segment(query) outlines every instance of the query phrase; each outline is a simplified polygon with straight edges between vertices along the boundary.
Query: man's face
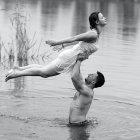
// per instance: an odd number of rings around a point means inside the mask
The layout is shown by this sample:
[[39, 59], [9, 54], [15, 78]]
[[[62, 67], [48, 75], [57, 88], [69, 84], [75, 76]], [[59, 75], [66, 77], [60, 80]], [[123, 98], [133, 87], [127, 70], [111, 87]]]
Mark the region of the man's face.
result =
[[96, 73], [92, 74], [88, 74], [87, 78], [85, 78], [85, 81], [87, 84], [96, 83], [97, 78], [98, 74]]

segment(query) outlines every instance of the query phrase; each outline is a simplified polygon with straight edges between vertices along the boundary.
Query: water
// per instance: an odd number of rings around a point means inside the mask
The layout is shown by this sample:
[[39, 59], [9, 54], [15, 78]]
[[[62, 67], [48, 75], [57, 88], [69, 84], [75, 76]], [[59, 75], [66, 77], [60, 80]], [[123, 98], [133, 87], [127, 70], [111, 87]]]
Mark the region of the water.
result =
[[[19, 139], [23, 140], [34, 139], [41, 140], [45, 139], [84, 140], [98, 140], [102, 139], [107, 140], [136, 140], [140, 139], [140, 113], [139, 109], [140, 103], [140, 90], [139, 86], [140, 76], [140, 46], [139, 48], [140, 40], [140, 0], [125, 0], [121, 1], [105, 0], [92, 1], [76, 0], [71, 1], [65, 0], [23, 0], [18, 2], [21, 7], [21, 10], [28, 16], [28, 33], [31, 38], [35, 32], [36, 34], [35, 38], [39, 44], [41, 40], [40, 55], [47, 51], [47, 55], [51, 54], [49, 58], [44, 60], [40, 57], [37, 59], [29, 59], [27, 63], [38, 63], [44, 65], [56, 57], [57, 53], [54, 52], [44, 43], [45, 39], [61, 39], [84, 32], [89, 30], [88, 19], [88, 15], [93, 11], [100, 10], [107, 18], [108, 23], [103, 32], [100, 38], [100, 49], [86, 61], [82, 63], [81, 71], [84, 77], [89, 73], [95, 72], [98, 70], [104, 73], [106, 79], [106, 83], [102, 88], [96, 89], [93, 103], [88, 114], [88, 118], [93, 122], [96, 117], [98, 124], [92, 124], [87, 127], [81, 128], [67, 127], [68, 119], [69, 107], [75, 91], [69, 75], [65, 74], [47, 79], [45, 79], [38, 77], [24, 77], [12, 80], [7, 83], [4, 82], [6, 72], [13, 64], [3, 58], [6, 52], [3, 49], [1, 55], [2, 57], [0, 67], [0, 125], [0, 139], [5, 140], [13, 140]], [[11, 24], [9, 19], [14, 11], [16, 4], [16, 0], [0, 0], [0, 35], [1, 39], [4, 43], [8, 43], [12, 37]]]

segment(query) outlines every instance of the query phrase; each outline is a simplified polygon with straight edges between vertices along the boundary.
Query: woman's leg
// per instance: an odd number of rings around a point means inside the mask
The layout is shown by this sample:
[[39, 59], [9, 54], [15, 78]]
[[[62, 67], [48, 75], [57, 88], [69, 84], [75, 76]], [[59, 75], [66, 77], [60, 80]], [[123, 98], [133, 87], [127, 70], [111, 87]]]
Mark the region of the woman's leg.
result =
[[9, 75], [7, 76], [5, 80], [6, 82], [10, 79], [17, 78], [15, 77], [28, 76], [40, 76], [44, 78], [46, 78], [52, 76], [54, 76], [60, 74], [56, 72], [57, 68], [55, 64], [56, 63], [51, 62], [53, 63], [51, 63], [46, 66], [38, 67], [39, 66], [35, 67], [29, 67], [31, 68], [27, 67], [29, 68], [24, 70], [13, 69]]
[[43, 68], [43, 66], [42, 65], [34, 64], [30, 64], [32, 65], [22, 66], [24, 67], [15, 66], [6, 74], [6, 78], [11, 72], [11, 71], [16, 70], [23, 70], [31, 68]]
[[38, 68], [36, 67], [40, 68], [44, 68], [43, 67], [42, 65], [34, 64], [30, 64], [32, 65], [22, 66], [23, 67], [14, 66], [13, 70], [14, 69], [23, 70], [31, 68]]

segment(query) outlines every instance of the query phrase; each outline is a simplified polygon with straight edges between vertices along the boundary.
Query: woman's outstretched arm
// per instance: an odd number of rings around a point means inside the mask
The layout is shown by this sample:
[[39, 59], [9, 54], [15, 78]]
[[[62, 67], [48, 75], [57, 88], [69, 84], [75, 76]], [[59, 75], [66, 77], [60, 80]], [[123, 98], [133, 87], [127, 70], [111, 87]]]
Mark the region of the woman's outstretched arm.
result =
[[89, 42], [94, 40], [97, 39], [98, 35], [96, 31], [88, 31], [90, 32], [83, 33], [72, 37], [57, 41], [52, 40], [48, 40], [47, 39], [46, 44], [48, 44], [52, 46], [61, 45], [61, 44], [70, 43], [78, 41], [82, 41]]

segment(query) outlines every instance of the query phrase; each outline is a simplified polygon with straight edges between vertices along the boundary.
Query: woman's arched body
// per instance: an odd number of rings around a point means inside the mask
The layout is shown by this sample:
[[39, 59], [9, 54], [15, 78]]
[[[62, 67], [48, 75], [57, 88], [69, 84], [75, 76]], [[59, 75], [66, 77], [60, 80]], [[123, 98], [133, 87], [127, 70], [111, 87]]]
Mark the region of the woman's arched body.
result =
[[48, 78], [47, 77], [59, 75], [60, 73], [67, 72], [71, 71], [76, 61], [78, 55], [82, 53], [88, 57], [90, 55], [95, 52], [98, 48], [98, 39], [100, 32], [101, 34], [102, 29], [106, 24], [106, 20], [104, 16], [100, 13], [99, 12], [95, 12], [91, 14], [89, 18], [90, 26], [91, 30], [85, 33], [80, 34], [70, 38], [58, 41], [49, 40], [45, 42], [51, 46], [61, 45], [62, 44], [76, 42], [78, 41], [79, 43], [75, 45], [70, 49], [65, 50], [60, 53], [56, 59], [47, 65], [45, 66], [43, 66], [35, 64], [22, 67], [15, 67], [9, 71], [6, 77], [5, 81], [7, 81], [14, 78], [24, 76], [40, 76], [44, 78]]

